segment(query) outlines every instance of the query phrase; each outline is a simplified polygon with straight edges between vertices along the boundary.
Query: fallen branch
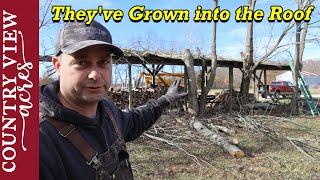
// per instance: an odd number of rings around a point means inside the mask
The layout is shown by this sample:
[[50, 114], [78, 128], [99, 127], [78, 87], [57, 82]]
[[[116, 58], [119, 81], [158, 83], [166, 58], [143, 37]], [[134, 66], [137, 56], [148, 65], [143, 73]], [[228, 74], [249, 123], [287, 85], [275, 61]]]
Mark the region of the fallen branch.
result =
[[172, 146], [174, 146], [181, 150], [182, 151], [186, 154], [191, 157], [191, 159], [199, 165], [202, 165], [199, 162], [198, 158], [194, 155], [188, 152], [184, 149], [179, 146], [173, 142], [162, 138], [151, 135], [145, 132], [144, 135], [152, 139], [159, 141], [164, 142]]
[[316, 160], [313, 156], [308, 153], [303, 149], [297, 145], [296, 145], [294, 141], [297, 141], [289, 137], [287, 137], [287, 140], [297, 149], [308, 157], [313, 160]]
[[225, 133], [229, 135], [234, 135], [235, 133], [235, 131], [231, 129], [225, 128], [227, 127], [217, 125], [209, 124], [211, 128]]
[[230, 143], [227, 138], [226, 138], [214, 133], [214, 132], [210, 130], [199, 121], [197, 120], [193, 120], [195, 121], [191, 122], [192, 127], [195, 129], [202, 135], [209, 138], [211, 141], [217, 145], [218, 145], [228, 152], [233, 156], [237, 158], [243, 157], [244, 156], [244, 152], [236, 146]]
[[242, 124], [239, 125], [242, 125], [249, 129], [250, 131], [263, 133], [267, 139], [268, 139], [272, 142], [275, 142], [278, 146], [282, 148], [284, 147], [282, 141], [284, 138], [280, 136], [278, 132], [264, 124], [266, 123], [258, 119], [254, 119], [247, 116], [242, 117], [241, 115], [237, 115], [237, 116], [236, 120]]

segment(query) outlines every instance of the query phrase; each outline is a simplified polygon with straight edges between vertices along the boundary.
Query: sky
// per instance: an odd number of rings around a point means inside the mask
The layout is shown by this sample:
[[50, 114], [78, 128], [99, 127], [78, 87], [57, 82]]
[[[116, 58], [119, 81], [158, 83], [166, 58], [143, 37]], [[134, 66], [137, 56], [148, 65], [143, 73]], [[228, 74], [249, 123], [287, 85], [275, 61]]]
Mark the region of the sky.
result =
[[[131, 49], [149, 49], [153, 51], [169, 51], [173, 49], [179, 54], [183, 49], [188, 48], [194, 51], [198, 46], [203, 54], [210, 56], [211, 51], [212, 27], [212, 22], [200, 23], [193, 22], [194, 11], [199, 4], [204, 9], [212, 9], [213, 5], [213, 0], [190, 0], [186, 1], [176, 0], [108, 0], [101, 1], [97, 0], [53, 0], [53, 5], [71, 5], [74, 10], [97, 8], [100, 4], [105, 9], [120, 9], [124, 11], [124, 17], [121, 22], [117, 23], [113, 21], [106, 22], [100, 17], [95, 18], [109, 29], [112, 35], [114, 43], [122, 48]], [[234, 20], [235, 10], [242, 5], [246, 5], [246, 0], [228, 0], [219, 2], [220, 9], [228, 9], [231, 13], [229, 21], [224, 23], [222, 22], [217, 22], [217, 48], [218, 56], [235, 59], [240, 59], [240, 52], [244, 51], [245, 47], [246, 29], [246, 23], [238, 23]], [[275, 40], [281, 33], [287, 23], [271, 23], [266, 20], [269, 14], [271, 5], [281, 5], [285, 9], [290, 9], [295, 10], [297, 5], [294, 0], [286, 0], [282, 1], [276, 0], [257, 0], [256, 9], [263, 9], [265, 14], [262, 22], [254, 24], [254, 39], [256, 58], [260, 57], [265, 53], [267, 44], [270, 40], [270, 36], [274, 37], [270, 42], [269, 49]], [[141, 22], [134, 23], [130, 21], [127, 14], [130, 8], [136, 5], [144, 5], [146, 9], [188, 9], [190, 13], [190, 18], [189, 22], [179, 23], [167, 23], [163, 21], [156, 23], [150, 21], [149, 23]], [[40, 29], [39, 48], [40, 54], [53, 54], [56, 36], [62, 24], [54, 23]], [[310, 42], [306, 46], [304, 56], [304, 60], [320, 60], [320, 43]], [[320, 19], [319, 9], [320, 5], [319, 0], [316, 0], [315, 7], [311, 21], [312, 22]], [[308, 32], [312, 35], [306, 38], [312, 39], [314, 34], [320, 36], [320, 22], [317, 27], [310, 28]], [[283, 44], [290, 44], [294, 36], [294, 31], [290, 31], [283, 41]], [[287, 53], [275, 57], [276, 60], [289, 59], [288, 54]], [[294, 49], [292, 45], [287, 47], [294, 55]], [[50, 19], [53, 15], [49, 12], [46, 17]], [[44, 0], [40, 0], [40, 8], [43, 4]]]

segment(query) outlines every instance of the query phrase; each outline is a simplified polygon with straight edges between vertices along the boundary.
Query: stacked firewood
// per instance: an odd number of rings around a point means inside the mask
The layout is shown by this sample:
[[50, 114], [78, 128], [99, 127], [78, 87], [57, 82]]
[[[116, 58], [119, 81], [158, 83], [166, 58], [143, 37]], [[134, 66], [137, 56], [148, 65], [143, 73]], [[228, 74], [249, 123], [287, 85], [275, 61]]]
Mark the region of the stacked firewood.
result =
[[[238, 91], [232, 90], [231, 92], [228, 90], [224, 90], [214, 95], [214, 99], [211, 100], [212, 105], [210, 106], [215, 107], [217, 107], [225, 112], [229, 110], [230, 104], [231, 102], [232, 104], [232, 109], [236, 111], [240, 110], [241, 108], [241, 103], [240, 92]], [[249, 94], [249, 102], [253, 102], [254, 100], [254, 96], [253, 94]]]
[[[167, 90], [167, 88], [161, 87], [157, 87], [157, 88], [137, 89], [133, 89], [132, 92], [133, 99], [132, 102], [133, 107], [137, 107], [143, 105], [151, 99], [156, 99], [163, 95]], [[128, 108], [129, 106], [129, 91], [125, 89], [118, 89], [120, 90], [115, 90], [107, 92], [107, 94], [108, 98], [112, 100], [117, 106], [123, 109]]]

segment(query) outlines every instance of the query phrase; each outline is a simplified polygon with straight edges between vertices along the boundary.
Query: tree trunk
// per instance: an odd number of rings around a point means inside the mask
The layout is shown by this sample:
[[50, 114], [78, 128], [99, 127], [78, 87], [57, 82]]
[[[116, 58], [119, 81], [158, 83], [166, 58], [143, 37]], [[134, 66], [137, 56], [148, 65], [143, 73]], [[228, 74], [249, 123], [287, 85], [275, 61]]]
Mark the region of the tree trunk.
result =
[[249, 93], [251, 77], [251, 72], [249, 71], [245, 72], [243, 72], [241, 84], [241, 88], [240, 92], [241, 96], [241, 100], [242, 104], [247, 104], [249, 99]]
[[223, 137], [218, 134], [217, 134], [210, 130], [199, 121], [197, 120], [193, 120], [195, 121], [191, 122], [192, 127], [198, 131], [199, 133], [208, 138], [215, 144], [219, 146], [229, 153], [231, 155], [237, 158], [243, 157], [244, 156], [244, 152], [235, 145], [231, 144], [228, 139], [228, 138]]
[[299, 115], [298, 104], [298, 98], [297, 94], [298, 90], [298, 77], [300, 61], [300, 33], [301, 31], [300, 24], [298, 21], [296, 24], [296, 37], [295, 54], [295, 59], [293, 76], [294, 86], [294, 92], [292, 98], [292, 109], [293, 115]]
[[[212, 88], [216, 74], [217, 62], [216, 42], [217, 36], [216, 37], [217, 26], [216, 22], [213, 23], [212, 36], [212, 41], [211, 52], [212, 54], [210, 71], [209, 78], [206, 85], [201, 87], [201, 97], [199, 107], [199, 113], [197, 114], [198, 116], [203, 114], [204, 111], [206, 106], [206, 102], [207, 96], [210, 91]], [[218, 8], [218, 0], [214, 0], [214, 4], [213, 8], [214, 10], [217, 6]], [[202, 67], [202, 71], [205, 71], [205, 64], [203, 64]], [[206, 77], [202, 75], [202, 81], [204, 82]], [[201, 62], [204, 63], [206, 62]]]
[[[299, 94], [298, 79], [298, 73], [302, 71], [302, 64], [303, 54], [305, 46], [305, 42], [307, 33], [308, 26], [308, 22], [306, 22], [302, 24], [301, 22], [297, 22], [296, 25], [296, 35], [295, 54], [295, 68], [293, 73], [294, 81], [294, 85], [295, 85], [294, 89], [294, 93], [292, 99], [292, 104], [293, 114], [295, 115], [299, 115], [299, 110], [298, 103], [300, 96], [299, 98], [300, 92]], [[305, 3], [301, 2], [303, 1], [298, 1], [298, 9], [304, 9], [308, 7], [310, 5], [310, 1], [307, 0]], [[303, 5], [304, 3], [307, 7], [303, 7]], [[300, 27], [304, 24], [303, 28]]]
[[133, 101], [132, 88], [132, 72], [131, 65], [132, 64], [128, 63], [128, 68], [129, 80], [128, 84], [129, 94], [129, 109], [132, 109], [133, 108], [132, 99]]
[[206, 71], [206, 66], [205, 61], [203, 58], [201, 61], [202, 65], [201, 76], [201, 93], [199, 105], [199, 111], [198, 116], [200, 116], [205, 112], [206, 104], [207, 94], [204, 93], [206, 93], [205, 88], [207, 87], [205, 87]]
[[184, 52], [183, 56], [183, 60], [185, 63], [189, 79], [188, 87], [189, 91], [189, 104], [191, 105], [190, 109], [188, 106], [188, 110], [191, 114], [196, 115], [198, 114], [198, 107], [197, 92], [196, 81], [194, 69], [194, 60], [191, 53], [189, 49], [185, 49]]
[[[248, 103], [249, 95], [250, 83], [252, 72], [252, 68], [254, 64], [253, 61], [253, 22], [248, 22], [247, 27], [247, 32], [246, 37], [247, 35], [246, 42], [246, 52], [243, 61], [243, 72], [241, 86], [241, 90], [240, 90], [242, 102], [244, 104]], [[256, 0], [248, 0], [248, 3], [251, 10], [254, 10]]]

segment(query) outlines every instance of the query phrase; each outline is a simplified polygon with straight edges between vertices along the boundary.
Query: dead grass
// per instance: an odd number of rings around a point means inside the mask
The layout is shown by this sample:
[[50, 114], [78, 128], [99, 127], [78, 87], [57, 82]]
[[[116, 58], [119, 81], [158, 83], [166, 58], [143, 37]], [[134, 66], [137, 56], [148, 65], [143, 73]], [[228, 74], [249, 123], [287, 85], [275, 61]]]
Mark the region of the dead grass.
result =
[[[199, 140], [194, 134], [195, 140], [191, 140], [175, 141], [178, 145], [197, 157], [198, 163], [184, 152], [175, 147], [162, 142], [157, 141], [144, 136], [133, 142], [128, 144], [128, 149], [131, 155], [131, 161], [133, 168], [135, 179], [320, 179], [320, 153], [314, 151], [312, 155], [318, 160], [312, 160], [292, 146], [289, 141], [284, 141], [279, 144], [272, 141], [260, 132], [253, 132], [243, 128], [235, 127], [229, 126], [229, 128], [233, 128], [236, 132], [235, 136], [239, 141], [239, 146], [255, 154], [255, 157], [246, 157], [238, 159], [232, 157], [220, 148], [207, 141]], [[282, 136], [288, 136], [308, 140], [312, 139], [320, 144], [320, 118], [314, 118], [304, 117], [300, 118], [288, 119], [290, 121], [279, 122], [271, 119], [265, 124], [275, 129]], [[168, 118], [160, 122], [166, 121], [166, 127], [170, 124], [178, 125], [185, 129], [189, 128], [186, 122], [184, 123]], [[181, 136], [185, 135], [184, 132], [179, 132]], [[188, 132], [189, 137], [191, 132]]]

